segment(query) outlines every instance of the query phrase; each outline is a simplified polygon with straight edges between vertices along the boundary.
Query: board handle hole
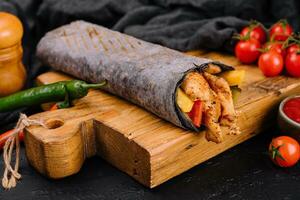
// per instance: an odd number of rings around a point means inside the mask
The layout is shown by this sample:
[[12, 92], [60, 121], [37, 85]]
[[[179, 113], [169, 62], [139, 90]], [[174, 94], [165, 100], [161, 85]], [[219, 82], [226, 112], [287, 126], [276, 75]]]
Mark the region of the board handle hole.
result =
[[64, 121], [60, 119], [51, 119], [47, 121], [46, 124], [47, 128], [50, 129], [55, 129], [60, 127], [64, 125]]

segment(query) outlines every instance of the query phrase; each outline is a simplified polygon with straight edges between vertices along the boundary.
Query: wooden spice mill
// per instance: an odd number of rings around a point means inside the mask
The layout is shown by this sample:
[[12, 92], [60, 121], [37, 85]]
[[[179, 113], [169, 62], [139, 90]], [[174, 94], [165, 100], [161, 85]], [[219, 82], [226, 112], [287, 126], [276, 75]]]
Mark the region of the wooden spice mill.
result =
[[0, 12], [0, 97], [8, 95], [22, 89], [26, 80], [26, 72], [24, 66], [22, 62], [23, 51], [21, 42], [23, 34], [23, 29], [21, 21], [15, 16], [11, 14], [4, 12]]

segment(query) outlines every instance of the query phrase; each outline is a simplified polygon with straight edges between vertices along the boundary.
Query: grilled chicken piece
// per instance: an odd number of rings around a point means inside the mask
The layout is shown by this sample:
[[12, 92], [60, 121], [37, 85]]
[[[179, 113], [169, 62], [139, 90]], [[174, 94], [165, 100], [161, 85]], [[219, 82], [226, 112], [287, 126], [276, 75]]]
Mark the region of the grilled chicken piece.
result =
[[208, 63], [207, 69], [206, 67], [205, 72], [207, 72], [211, 74], [217, 74], [222, 72], [222, 71], [221, 67], [211, 63], [209, 65]]
[[203, 111], [204, 117], [204, 124], [207, 128], [206, 135], [207, 140], [219, 143], [223, 140], [222, 134], [220, 126], [218, 122], [221, 114], [221, 106], [220, 101], [216, 93], [212, 90], [207, 82], [201, 74], [197, 72], [191, 72], [187, 74], [181, 86], [184, 91], [190, 98], [194, 100], [198, 99], [203, 102], [204, 112]]
[[221, 103], [222, 111], [220, 120], [220, 124], [224, 126], [226, 126], [230, 128], [230, 133], [236, 134], [240, 133], [239, 132], [237, 125], [236, 126], [237, 116], [234, 107], [231, 91], [229, 86], [225, 79], [210, 74], [204, 71], [203, 75], [204, 77], [207, 81], [209, 85], [216, 93], [219, 98]]
[[210, 90], [211, 90], [209, 85], [203, 76], [197, 72], [191, 72], [187, 74], [181, 86], [181, 87], [184, 91], [193, 101], [197, 99], [199, 99], [202, 101], [206, 101], [210, 100], [210, 95], [211, 97]]

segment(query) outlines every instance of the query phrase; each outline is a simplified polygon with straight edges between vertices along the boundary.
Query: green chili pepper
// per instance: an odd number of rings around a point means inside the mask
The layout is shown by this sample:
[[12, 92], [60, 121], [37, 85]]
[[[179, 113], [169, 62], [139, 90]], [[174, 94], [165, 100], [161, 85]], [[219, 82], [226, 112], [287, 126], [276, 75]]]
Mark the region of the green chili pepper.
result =
[[36, 105], [49, 102], [58, 102], [59, 108], [69, 107], [70, 101], [81, 98], [87, 95], [89, 89], [96, 89], [101, 87], [105, 85], [106, 81], [102, 82], [98, 84], [87, 84], [86, 82], [78, 80], [72, 80], [70, 81], [63, 81], [37, 87], [28, 89], [5, 97], [0, 98], [0, 112], [3, 112], [16, 109], [21, 107], [30, 106]]

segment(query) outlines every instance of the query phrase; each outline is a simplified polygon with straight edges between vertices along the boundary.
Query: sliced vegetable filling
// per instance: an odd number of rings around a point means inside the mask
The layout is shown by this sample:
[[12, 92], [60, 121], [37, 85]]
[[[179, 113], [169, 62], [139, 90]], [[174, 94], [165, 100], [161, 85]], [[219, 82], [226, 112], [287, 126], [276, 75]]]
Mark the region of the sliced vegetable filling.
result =
[[213, 71], [212, 68], [206, 70], [210, 73], [204, 72], [197, 72], [195, 71], [188, 73], [180, 86], [177, 90], [176, 102], [181, 111], [189, 118], [195, 127], [200, 128], [202, 124], [207, 128], [206, 135], [207, 139], [218, 143], [222, 141], [223, 137], [221, 129], [221, 126], [225, 126], [229, 127], [231, 133], [239, 131], [236, 125], [236, 113], [234, 107], [234, 103], [236, 102], [241, 91], [239, 87], [241, 85], [245, 75], [245, 70], [237, 70], [220, 73], [211, 73], [216, 70], [214, 65]]
[[193, 105], [192, 109], [188, 114], [188, 115], [192, 121], [195, 126], [199, 128], [201, 126], [202, 118], [203, 108], [203, 104], [201, 100], [196, 100]]

